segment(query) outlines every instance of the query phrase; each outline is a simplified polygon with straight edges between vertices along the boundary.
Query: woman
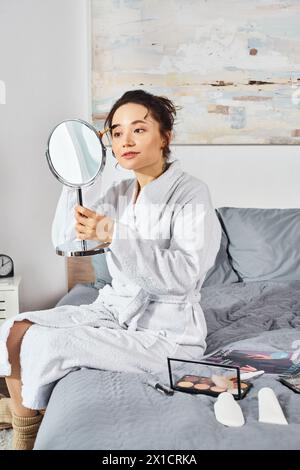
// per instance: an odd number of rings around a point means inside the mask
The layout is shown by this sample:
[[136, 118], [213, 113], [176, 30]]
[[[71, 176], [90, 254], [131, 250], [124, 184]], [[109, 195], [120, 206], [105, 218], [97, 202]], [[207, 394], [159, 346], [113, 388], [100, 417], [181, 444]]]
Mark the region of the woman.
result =
[[[0, 375], [5, 375], [11, 399], [15, 448], [32, 448], [41, 418], [39, 411], [46, 406], [55, 382], [71, 371], [83, 367], [132, 372], [156, 372], [167, 367], [167, 356], [200, 358], [205, 350], [206, 324], [200, 304], [200, 289], [207, 272], [214, 263], [221, 242], [221, 229], [212, 204], [207, 186], [201, 181], [183, 172], [178, 161], [169, 161], [171, 138], [176, 111], [172, 102], [166, 98], [153, 95], [142, 90], [128, 91], [113, 106], [104, 124], [109, 128], [114, 156], [122, 167], [134, 171], [136, 179], [128, 179], [112, 185], [101, 199], [96, 201], [91, 209], [76, 205], [70, 198], [74, 193], [64, 189], [59, 202], [53, 225], [53, 241], [55, 245], [70, 235], [74, 226], [74, 207], [76, 221], [74, 237], [109, 242], [110, 246], [106, 254], [108, 268], [113, 282], [104, 286], [94, 304], [77, 306], [61, 306], [48, 310], [22, 313], [5, 322], [0, 329]], [[68, 209], [71, 220], [64, 221]], [[20, 359], [22, 366], [22, 377], [20, 371]]]

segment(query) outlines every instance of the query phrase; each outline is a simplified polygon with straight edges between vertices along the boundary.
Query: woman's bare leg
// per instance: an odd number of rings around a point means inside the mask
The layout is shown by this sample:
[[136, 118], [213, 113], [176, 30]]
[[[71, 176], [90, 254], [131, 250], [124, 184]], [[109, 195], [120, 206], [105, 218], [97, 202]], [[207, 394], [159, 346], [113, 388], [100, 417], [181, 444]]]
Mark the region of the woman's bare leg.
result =
[[7, 346], [9, 354], [9, 361], [11, 365], [11, 375], [5, 378], [7, 386], [11, 399], [11, 406], [12, 410], [16, 415], [24, 417], [34, 416], [38, 414], [38, 411], [27, 408], [22, 405], [21, 387], [20, 364], [20, 353], [21, 343], [24, 335], [28, 329], [33, 323], [27, 320], [15, 322], [11, 329], [7, 342]]

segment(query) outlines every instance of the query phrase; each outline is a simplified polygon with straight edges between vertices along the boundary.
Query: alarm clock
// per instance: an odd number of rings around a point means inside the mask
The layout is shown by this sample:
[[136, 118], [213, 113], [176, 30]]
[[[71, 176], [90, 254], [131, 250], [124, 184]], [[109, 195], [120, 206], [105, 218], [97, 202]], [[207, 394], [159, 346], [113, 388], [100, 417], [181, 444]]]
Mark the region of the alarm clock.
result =
[[12, 258], [9, 256], [4, 254], [0, 254], [0, 279], [3, 278], [13, 277], [14, 275], [14, 264]]

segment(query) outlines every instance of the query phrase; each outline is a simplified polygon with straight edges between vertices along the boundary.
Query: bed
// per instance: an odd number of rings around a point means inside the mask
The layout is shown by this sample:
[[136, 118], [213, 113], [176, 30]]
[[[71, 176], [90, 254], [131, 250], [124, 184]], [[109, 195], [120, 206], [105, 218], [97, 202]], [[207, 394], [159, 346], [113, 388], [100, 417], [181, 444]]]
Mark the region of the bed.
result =
[[[266, 374], [253, 381], [253, 387], [245, 398], [239, 401], [245, 418], [245, 425], [239, 428], [226, 427], [216, 421], [214, 411], [215, 398], [204, 395], [194, 395], [177, 391], [171, 396], [162, 395], [147, 384], [153, 377], [147, 374], [123, 373], [82, 368], [67, 375], [57, 383], [52, 393], [35, 445], [35, 450], [48, 449], [134, 450], [143, 449], [151, 450], [272, 449], [300, 449], [300, 396], [279, 382], [276, 375]], [[248, 209], [224, 208], [218, 210], [224, 236], [214, 267], [201, 290], [201, 301], [208, 327], [206, 355], [224, 346], [265, 351], [294, 350], [300, 347], [300, 229], [300, 209]], [[57, 304], [79, 305], [93, 302], [98, 295], [99, 281], [108, 282], [102, 272], [97, 282], [91, 278], [93, 270], [86, 259], [82, 270], [78, 268], [80, 261], [69, 261], [70, 291]], [[258, 421], [258, 390], [267, 386], [273, 389], [281, 405], [288, 422], [288, 426], [262, 423]], [[167, 363], [165, 370], [154, 378], [169, 386]], [[87, 278], [78, 280], [74, 274], [84, 272]]]

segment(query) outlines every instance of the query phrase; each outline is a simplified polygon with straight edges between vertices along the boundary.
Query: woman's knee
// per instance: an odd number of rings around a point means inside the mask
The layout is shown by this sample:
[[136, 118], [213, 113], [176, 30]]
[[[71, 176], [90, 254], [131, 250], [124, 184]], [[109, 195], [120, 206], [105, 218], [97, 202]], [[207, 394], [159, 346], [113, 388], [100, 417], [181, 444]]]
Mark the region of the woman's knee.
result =
[[9, 357], [10, 361], [15, 358], [16, 355], [19, 355], [20, 348], [22, 340], [24, 335], [28, 329], [33, 323], [27, 320], [24, 320], [20, 321], [16, 321], [11, 328], [10, 331], [7, 341], [7, 348], [9, 353]]

